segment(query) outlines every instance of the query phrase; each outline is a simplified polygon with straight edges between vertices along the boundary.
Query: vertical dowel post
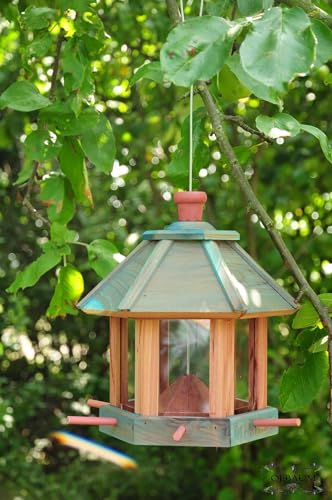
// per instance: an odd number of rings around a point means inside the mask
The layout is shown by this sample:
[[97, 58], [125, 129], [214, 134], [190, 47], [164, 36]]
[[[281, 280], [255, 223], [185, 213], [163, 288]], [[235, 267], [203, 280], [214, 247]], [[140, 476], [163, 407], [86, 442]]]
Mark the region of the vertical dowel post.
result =
[[122, 402], [127, 402], [128, 398], [128, 341], [127, 320], [122, 318], [112, 317], [110, 319], [110, 403], [115, 406], [120, 406]]
[[160, 323], [160, 394], [169, 386], [169, 320], [161, 320]]
[[211, 417], [225, 417], [234, 415], [235, 391], [235, 320], [226, 319], [211, 320], [210, 333], [210, 363], [209, 368], [210, 372], [209, 377], [209, 412]]
[[249, 320], [249, 410], [256, 410], [264, 408], [267, 406], [267, 350], [268, 322], [266, 316]]
[[120, 383], [120, 395], [121, 403], [128, 403], [128, 319], [121, 318], [120, 329], [120, 336], [121, 334], [120, 343], [120, 374], [121, 378]]
[[160, 343], [159, 320], [151, 319], [141, 319], [136, 320], [135, 341], [135, 412], [147, 416], [157, 416], [159, 408], [159, 373]]

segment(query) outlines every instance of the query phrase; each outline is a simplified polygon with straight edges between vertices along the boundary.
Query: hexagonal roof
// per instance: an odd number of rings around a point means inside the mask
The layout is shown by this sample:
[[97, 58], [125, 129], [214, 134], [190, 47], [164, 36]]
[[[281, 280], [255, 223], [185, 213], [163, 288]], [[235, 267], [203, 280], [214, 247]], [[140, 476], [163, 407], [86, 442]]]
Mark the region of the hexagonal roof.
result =
[[89, 314], [137, 317], [152, 316], [161, 318], [166, 317], [245, 317], [285, 315], [295, 312], [298, 307], [291, 295], [276, 283], [236, 242], [240, 235], [234, 231], [218, 231], [211, 225], [205, 222], [176, 222], [160, 231], [148, 231], [143, 234], [143, 240], [129, 256], [85, 297], [78, 304], [79, 308]]

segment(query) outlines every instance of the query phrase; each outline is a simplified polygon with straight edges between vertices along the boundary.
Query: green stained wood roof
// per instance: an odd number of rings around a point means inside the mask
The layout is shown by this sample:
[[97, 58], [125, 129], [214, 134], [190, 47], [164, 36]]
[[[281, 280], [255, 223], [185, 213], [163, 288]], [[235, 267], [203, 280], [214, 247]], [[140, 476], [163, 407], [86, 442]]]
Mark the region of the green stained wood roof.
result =
[[210, 224], [199, 222], [178, 222], [161, 231], [149, 231], [143, 234], [144, 240], [125, 260], [84, 298], [79, 302], [78, 307], [86, 313], [102, 315], [109, 315], [113, 313], [160, 313], [160, 318], [163, 314], [194, 313], [242, 316], [261, 314], [269, 316], [276, 314], [290, 314], [298, 308], [293, 298], [281, 287], [235, 242], [239, 235], [234, 231], [216, 231]]

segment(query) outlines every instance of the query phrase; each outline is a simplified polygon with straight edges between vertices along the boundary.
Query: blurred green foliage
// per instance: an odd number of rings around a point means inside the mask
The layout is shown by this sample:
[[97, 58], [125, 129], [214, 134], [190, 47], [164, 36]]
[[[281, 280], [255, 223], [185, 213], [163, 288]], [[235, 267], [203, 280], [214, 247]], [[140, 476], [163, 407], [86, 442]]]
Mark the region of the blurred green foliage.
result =
[[[93, 9], [87, 0], [21, 1], [1, 4], [0, 31], [0, 93], [18, 80], [32, 83], [41, 96], [63, 103], [61, 108], [37, 108], [28, 113], [7, 108], [1, 109], [0, 134], [1, 259], [0, 264], [1, 290], [12, 285], [17, 272], [38, 258], [43, 248], [64, 260], [62, 269], [83, 273], [86, 291], [134, 248], [143, 230], [161, 228], [175, 219], [175, 210], [170, 200], [178, 182], [167, 166], [176, 162], [175, 145], [181, 141], [181, 125], [189, 112], [185, 89], [175, 87], [154, 72], [152, 80], [144, 78], [129, 86], [135, 68], [159, 59], [159, 52], [171, 28], [164, 1], [99, 1]], [[32, 287], [14, 295], [1, 294], [0, 385], [0, 498], [100, 499], [135, 498], [233, 499], [266, 497], [263, 488], [269, 485], [264, 466], [273, 462], [287, 472], [292, 464], [303, 468], [315, 463], [321, 465], [323, 498], [330, 498], [332, 490], [331, 432], [326, 421], [327, 379], [314, 402], [295, 414], [303, 418], [302, 428], [284, 429], [275, 437], [227, 450], [187, 448], [134, 447], [99, 434], [97, 428], [80, 429], [81, 433], [134, 455], [140, 466], [137, 472], [123, 471], [114, 466], [82, 457], [76, 452], [51, 444], [47, 438], [50, 432], [63, 427], [66, 414], [87, 412], [86, 398], [108, 399], [108, 332], [106, 320], [81, 315], [50, 319], [45, 315], [55, 290], [60, 288], [58, 306], [68, 291], [66, 270], [62, 275], [53, 268]], [[227, 123], [227, 131], [255, 191], [272, 216], [311, 285], [322, 295], [332, 290], [331, 236], [332, 232], [332, 171], [315, 137], [301, 133], [278, 138], [269, 146], [234, 123]], [[216, 227], [241, 231], [241, 244], [294, 295], [298, 289], [257, 218], [247, 212], [225, 160], [216, 147], [209, 123], [202, 121], [200, 141], [210, 154], [198, 170], [197, 187], [209, 195], [205, 216]], [[331, 68], [327, 63], [289, 83], [283, 110], [299, 122], [318, 127], [330, 138]], [[276, 318], [270, 323], [269, 372], [269, 404], [278, 406], [280, 378], [286, 369], [297, 362], [320, 338], [295, 331], [289, 318]], [[241, 116], [253, 128], [258, 115], [275, 116], [280, 95], [261, 101], [264, 95], [238, 96], [228, 92], [223, 95], [220, 81], [211, 84], [225, 112]], [[75, 194], [67, 155], [59, 170], [55, 157], [71, 144], [73, 160], [81, 162], [80, 189]], [[29, 178], [37, 160], [36, 182], [31, 186], [30, 201], [52, 224], [52, 230], [22, 202], [28, 187], [20, 188]], [[51, 97], [52, 73], [59, 35], [66, 37], [59, 75], [60, 83]], [[212, 15], [227, 15], [233, 8], [232, 2], [206, 1]], [[242, 81], [238, 61], [227, 64], [243, 84], [251, 90], [252, 80]], [[106, 134], [102, 149], [94, 147], [99, 125]], [[186, 7], [186, 15], [199, 13], [197, 2]], [[112, 164], [113, 148], [109, 125], [116, 139], [116, 161]], [[203, 105], [197, 95], [193, 102], [198, 110]], [[48, 130], [59, 132], [55, 142]], [[294, 493], [293, 498], [303, 498], [303, 493]], [[70, 47], [70, 38], [80, 47]], [[52, 122], [53, 129], [40, 126]], [[241, 1], [240, 11], [246, 8]]]

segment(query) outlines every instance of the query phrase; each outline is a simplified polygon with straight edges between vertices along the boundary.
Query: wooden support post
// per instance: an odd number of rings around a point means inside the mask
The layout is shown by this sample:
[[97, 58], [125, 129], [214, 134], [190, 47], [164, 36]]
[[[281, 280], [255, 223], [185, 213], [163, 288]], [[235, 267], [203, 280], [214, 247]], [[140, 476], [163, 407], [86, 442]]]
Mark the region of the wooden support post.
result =
[[128, 319], [121, 318], [120, 331], [120, 337], [121, 335], [120, 342], [120, 396], [121, 404], [126, 404], [128, 401]]
[[162, 394], [165, 389], [169, 386], [169, 320], [161, 320], [160, 323], [160, 394]]
[[127, 319], [116, 317], [111, 317], [110, 320], [110, 403], [115, 406], [119, 406], [123, 403], [126, 403], [128, 399], [128, 342]]
[[234, 415], [235, 391], [235, 320], [225, 319], [211, 320], [210, 333], [210, 364], [209, 368], [210, 372], [209, 377], [209, 412], [211, 417], [225, 417]]
[[250, 319], [249, 322], [249, 399], [249, 411], [265, 408], [267, 405], [267, 349], [268, 323], [266, 317], [259, 317], [261, 318]]
[[141, 319], [136, 320], [135, 339], [135, 412], [147, 416], [157, 416], [159, 409], [159, 369], [160, 345], [159, 320], [151, 319]]

